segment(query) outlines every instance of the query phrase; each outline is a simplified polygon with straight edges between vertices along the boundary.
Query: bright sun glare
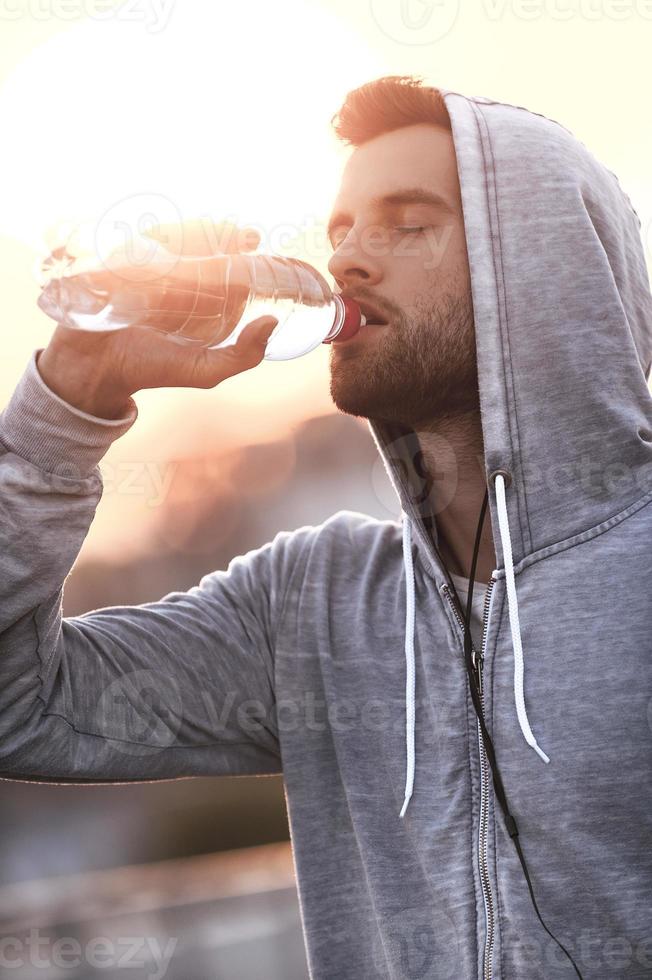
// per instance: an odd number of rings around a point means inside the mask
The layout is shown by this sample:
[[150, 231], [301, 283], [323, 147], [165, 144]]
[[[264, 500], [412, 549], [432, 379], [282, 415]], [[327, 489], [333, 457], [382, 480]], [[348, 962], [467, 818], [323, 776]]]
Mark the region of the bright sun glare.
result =
[[[124, 220], [139, 227], [196, 218], [256, 225], [264, 235], [260, 247], [305, 259], [325, 272], [329, 253], [322, 233], [336, 189], [344, 152], [332, 135], [329, 119], [349, 89], [387, 72], [387, 66], [362, 35], [314, 0], [254, 0], [226, 3], [203, 0], [159, 0], [146, 4], [147, 18], [124, 18], [119, 10], [110, 18], [52, 24], [52, 34], [22, 59], [0, 89], [0, 130], [7, 148], [0, 185], [0, 245], [16, 269], [5, 292], [5, 322], [21, 324], [15, 335], [14, 361], [7, 360], [5, 381], [10, 390], [31, 348], [45, 345], [55, 324], [36, 307], [40, 264], [47, 251], [81, 221], [99, 222], [103, 235]], [[142, 410], [138, 425], [111, 449], [109, 464], [121, 458], [166, 458], [195, 451], [219, 438], [221, 444], [273, 438], [293, 421], [330, 408], [324, 369], [325, 350], [293, 363], [267, 363], [234, 379], [217, 392], [156, 390], [137, 395]], [[135, 536], [131, 498], [105, 492], [102, 514], [85, 549], [124, 549]], [[152, 11], [164, 10], [163, 24], [151, 23]], [[139, 529], [148, 515], [138, 510]], [[193, 423], [179, 426], [179, 414]]]
[[0, 126], [7, 144], [22, 148], [4, 163], [5, 179], [0, 190], [0, 231], [40, 250], [82, 218], [114, 224], [122, 219], [145, 225], [156, 221], [173, 222], [201, 216], [253, 224], [262, 229], [270, 248], [280, 252], [293, 237], [301, 238], [312, 224], [323, 222], [336, 186], [338, 152], [328, 121], [347, 90], [383, 71], [376, 54], [333, 15], [307, 0], [255, 0], [240, 4], [209, 4], [202, 0], [163, 4], [160, 24], [122, 20], [118, 12], [111, 20], [87, 20], [53, 36], [21, 62], [0, 92]]

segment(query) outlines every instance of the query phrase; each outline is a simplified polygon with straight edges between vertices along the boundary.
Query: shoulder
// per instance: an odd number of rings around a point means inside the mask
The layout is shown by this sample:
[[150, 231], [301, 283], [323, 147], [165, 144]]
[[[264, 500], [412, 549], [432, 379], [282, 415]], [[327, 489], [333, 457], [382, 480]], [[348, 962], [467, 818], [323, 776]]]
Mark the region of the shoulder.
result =
[[344, 563], [350, 568], [361, 563], [365, 565], [379, 561], [387, 560], [389, 553], [395, 550], [400, 554], [402, 545], [402, 530], [399, 521], [381, 520], [360, 512], [345, 510], [340, 510], [318, 525], [306, 525], [291, 531], [278, 532], [271, 545], [291, 559], [291, 564], [338, 566]]

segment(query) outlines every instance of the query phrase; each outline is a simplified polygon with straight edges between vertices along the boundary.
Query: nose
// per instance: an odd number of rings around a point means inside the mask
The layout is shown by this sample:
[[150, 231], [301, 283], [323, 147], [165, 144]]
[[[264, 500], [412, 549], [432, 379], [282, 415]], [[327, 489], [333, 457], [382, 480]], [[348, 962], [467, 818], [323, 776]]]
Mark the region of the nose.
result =
[[361, 247], [359, 237], [355, 236], [352, 228], [335, 250], [328, 263], [328, 269], [341, 290], [359, 284], [374, 285], [382, 280], [382, 266], [378, 257]]

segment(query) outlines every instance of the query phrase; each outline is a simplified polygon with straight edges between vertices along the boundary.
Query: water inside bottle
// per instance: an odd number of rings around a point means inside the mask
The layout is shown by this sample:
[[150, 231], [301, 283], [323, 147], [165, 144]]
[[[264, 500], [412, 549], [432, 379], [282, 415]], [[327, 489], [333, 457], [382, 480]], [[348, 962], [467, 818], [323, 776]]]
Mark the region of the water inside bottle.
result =
[[266, 360], [288, 360], [308, 353], [320, 345], [329, 332], [333, 324], [335, 313], [332, 304], [308, 307], [297, 303], [289, 298], [274, 302], [254, 297], [247, 307], [232, 333], [224, 342], [210, 345], [214, 347], [224, 347], [234, 342], [245, 326], [253, 320], [264, 315], [274, 316], [279, 322], [268, 339], [264, 356]]
[[[111, 267], [73, 258], [52, 271], [38, 300], [39, 307], [60, 323], [92, 331], [117, 330], [132, 326], [148, 327], [180, 341], [208, 346], [225, 340], [244, 312], [249, 296], [249, 282], [229, 280], [229, 258], [224, 256], [211, 257], [212, 266], [209, 276], [203, 259], [203, 271], [198, 257], [178, 259], [172, 268], [155, 278], [135, 274], [134, 266], [114, 260]], [[169, 264], [169, 254], [160, 258], [161, 268]], [[155, 265], [150, 262], [149, 273]]]
[[[96, 260], [53, 253], [44, 265], [44, 286], [38, 304], [47, 314], [65, 325], [93, 331], [115, 330], [133, 326], [146, 327], [167, 335], [177, 343], [219, 348], [233, 345], [247, 324], [264, 315], [270, 315], [280, 321], [267, 342], [265, 358], [269, 360], [290, 359], [311, 351], [321, 343], [332, 327], [335, 313], [328, 288], [308, 265], [296, 261], [289, 267], [284, 263], [279, 276], [279, 261], [264, 256], [216, 255], [207, 257], [174, 256], [160, 248], [144, 268], [138, 269], [118, 251], [112, 255], [110, 262], [99, 264]], [[303, 301], [297, 303], [297, 291]]]

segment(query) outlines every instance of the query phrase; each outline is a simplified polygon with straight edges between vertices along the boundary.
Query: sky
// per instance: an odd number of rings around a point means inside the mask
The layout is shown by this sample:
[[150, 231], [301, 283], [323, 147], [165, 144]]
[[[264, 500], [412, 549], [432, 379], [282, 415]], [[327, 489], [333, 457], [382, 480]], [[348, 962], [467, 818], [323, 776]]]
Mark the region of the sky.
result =
[[[649, 52], [652, 48], [652, 0], [272, 0], [0, 0], [0, 130], [4, 140], [0, 187], [3, 341], [0, 362], [0, 405], [7, 401], [34, 348], [45, 346], [55, 324], [37, 308], [39, 261], [56, 231], [84, 217], [108, 222], [126, 211], [153, 213], [162, 220], [207, 216], [257, 224], [266, 234], [262, 245], [310, 262], [325, 273], [328, 254], [322, 234], [347, 153], [331, 134], [330, 119], [349, 89], [384, 74], [418, 74], [429, 84], [524, 106], [562, 122], [616, 174], [640, 216], [648, 264], [652, 266], [652, 111], [649, 95]], [[322, 348], [292, 362], [266, 363], [211, 390], [167, 389], [137, 393], [139, 421], [104, 457], [108, 473], [139, 459], [155, 465], [171, 456], [204, 450], [212, 438], [234, 443], [271, 439], [310, 415], [334, 410], [328, 391], [328, 354]], [[115, 554], [138, 546], [132, 527], [143, 516], [137, 501], [109, 490], [85, 546], [87, 553]]]

